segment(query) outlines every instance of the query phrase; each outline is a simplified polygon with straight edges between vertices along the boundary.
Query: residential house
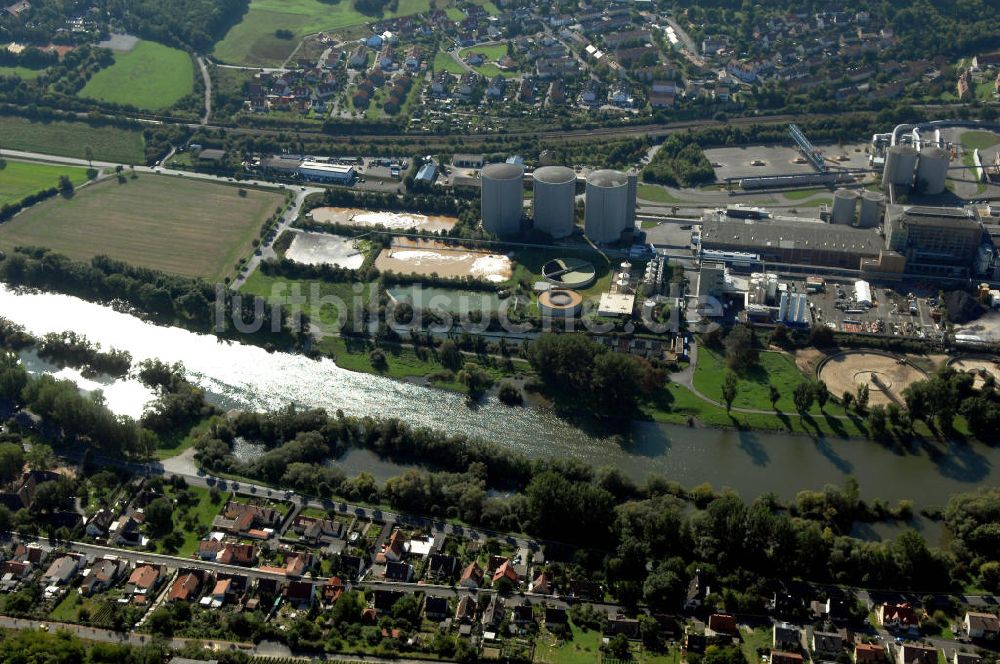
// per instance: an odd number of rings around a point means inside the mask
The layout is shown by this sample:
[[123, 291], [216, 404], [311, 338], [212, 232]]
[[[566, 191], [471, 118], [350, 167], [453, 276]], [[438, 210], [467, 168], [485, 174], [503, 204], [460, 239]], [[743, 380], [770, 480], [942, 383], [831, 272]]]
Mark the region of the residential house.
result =
[[384, 70], [389, 70], [394, 69], [396, 65], [395, 60], [395, 49], [391, 47], [387, 47], [382, 50], [378, 59], [379, 66]]
[[474, 622], [477, 608], [476, 600], [469, 595], [465, 595], [459, 600], [454, 617], [455, 622], [462, 624], [471, 624]]
[[855, 645], [855, 664], [884, 664], [886, 659], [886, 653], [882, 645], [878, 644], [859, 643]]
[[505, 97], [507, 84], [506, 80], [502, 75], [498, 75], [491, 79], [486, 89], [486, 96], [491, 99], [496, 100], [501, 100]]
[[298, 515], [293, 522], [293, 529], [300, 534], [300, 541], [310, 544], [317, 545], [336, 539], [343, 538], [344, 528], [340, 522], [329, 519], [320, 519]]
[[492, 577], [492, 583], [496, 584], [505, 578], [510, 583], [515, 586], [519, 583], [519, 576], [511, 560], [507, 559], [499, 566], [495, 570]]
[[708, 620], [706, 632], [707, 636], [713, 635], [736, 636], [739, 634], [735, 617], [729, 614], [720, 614], [716, 613], [710, 615]]
[[337, 602], [343, 593], [345, 587], [342, 581], [337, 577], [330, 577], [323, 586], [320, 592], [321, 600], [325, 608], [330, 608]]
[[30, 576], [34, 569], [32, 564], [26, 561], [10, 560], [5, 560], [0, 566], [0, 591], [6, 592], [10, 592], [16, 589], [22, 580]]
[[447, 618], [449, 614], [449, 603], [447, 598], [442, 597], [426, 596], [423, 609], [424, 616], [429, 620], [439, 622]]
[[392, 608], [397, 601], [405, 595], [400, 591], [375, 590], [372, 596], [371, 605], [379, 614], [386, 613], [391, 613]]
[[709, 587], [702, 582], [700, 569], [696, 569], [695, 573], [689, 584], [684, 605], [685, 610], [692, 611], [700, 608], [705, 597], [709, 592]]
[[601, 87], [599, 82], [591, 79], [585, 83], [580, 94], [579, 100], [581, 104], [592, 106], [598, 104], [601, 92]]
[[350, 580], [356, 580], [360, 575], [365, 565], [364, 561], [361, 557], [349, 554], [341, 554], [339, 558], [339, 571]]
[[967, 612], [964, 617], [963, 624], [966, 633], [970, 638], [977, 639], [995, 639], [1000, 633], [1000, 618], [991, 613], [975, 612]]
[[399, 561], [389, 561], [385, 567], [384, 578], [388, 581], [402, 582], [405, 583], [410, 581], [413, 576], [413, 566], [407, 563]]
[[879, 606], [877, 613], [878, 624], [886, 628], [901, 629], [918, 626], [918, 618], [916, 612], [908, 603], [894, 604], [887, 603]]
[[241, 544], [229, 542], [224, 544], [222, 549], [218, 553], [216, 557], [217, 562], [228, 565], [234, 565], [250, 567], [256, 564], [257, 557], [255, 548], [253, 544]]
[[196, 598], [202, 582], [203, 573], [192, 570], [179, 571], [177, 576], [170, 588], [167, 599], [172, 602], [177, 601], [190, 601]]
[[961, 652], [956, 649], [953, 654], [951, 661], [951, 664], [979, 664], [981, 657], [977, 654], [965, 652]]
[[481, 587], [484, 579], [484, 570], [476, 561], [472, 561], [463, 571], [458, 584], [466, 588], [475, 589]]
[[600, 584], [590, 580], [584, 579], [571, 579], [569, 582], [569, 594], [573, 597], [578, 599], [595, 600], [599, 600], [603, 599], [604, 594]]
[[109, 528], [108, 537], [109, 544], [122, 547], [133, 547], [144, 546], [149, 539], [141, 535], [139, 521], [131, 515], [124, 515], [112, 523]]
[[614, 616], [609, 618], [604, 632], [605, 636], [610, 636], [623, 635], [634, 640], [639, 637], [639, 623], [638, 619], [622, 617], [623, 616]]
[[649, 94], [649, 102], [651, 107], [655, 109], [664, 108], [672, 108], [675, 104], [676, 98], [674, 94], [654, 92]]
[[43, 575], [43, 581], [50, 586], [67, 585], [70, 580], [74, 578], [79, 568], [80, 561], [77, 557], [68, 555], [63, 555], [54, 560]]
[[971, 70], [966, 69], [961, 72], [958, 78], [957, 85], [957, 95], [960, 101], [968, 100], [971, 96], [972, 92], [972, 81]]
[[522, 604], [513, 607], [512, 614], [512, 620], [514, 624], [522, 626], [532, 624], [535, 622], [534, 614], [532, 606], [529, 604]]
[[436, 580], [449, 580], [454, 576], [457, 565], [457, 560], [453, 556], [437, 553], [431, 553], [428, 557], [426, 574], [429, 579]]
[[798, 653], [788, 652], [776, 650], [772, 650], [770, 654], [770, 664], [803, 664], [803, 656]]
[[773, 635], [772, 642], [772, 647], [779, 650], [794, 651], [801, 647], [801, 635], [798, 627], [786, 623], [774, 624], [772, 631]]
[[214, 539], [200, 541], [198, 546], [197, 557], [203, 560], [216, 560], [224, 545], [220, 540]]
[[545, 607], [544, 620], [545, 624], [566, 624], [568, 621], [568, 614], [565, 608], [558, 607]]
[[112, 558], [102, 558], [95, 561], [86, 573], [80, 587], [81, 593], [87, 595], [104, 592], [111, 588], [123, 574], [127, 567], [127, 563], [124, 559]]
[[482, 612], [481, 619], [484, 631], [492, 631], [497, 629], [502, 621], [504, 608], [504, 599], [498, 595], [494, 595]]
[[302, 607], [306, 607], [311, 606], [315, 598], [316, 590], [316, 584], [310, 581], [297, 580], [289, 582], [282, 592], [285, 601], [295, 606]]
[[904, 643], [899, 645], [897, 652], [897, 664], [937, 664], [938, 660], [937, 649], [917, 644]]
[[991, 67], [1000, 66], [1000, 52], [996, 53], [973, 56], [972, 67], [979, 70]]
[[375, 562], [379, 564], [383, 564], [387, 562], [397, 562], [401, 560], [405, 554], [405, 543], [403, 533], [398, 529], [393, 531], [383, 549], [375, 558]]
[[552, 575], [547, 570], [539, 573], [531, 583], [529, 587], [528, 592], [532, 594], [542, 594], [547, 595], [552, 594]]
[[421, 60], [419, 48], [414, 46], [409, 48], [405, 54], [404, 65], [406, 68], [412, 71], [417, 71], [420, 67]]
[[452, 165], [457, 168], [481, 169], [484, 165], [484, 154], [455, 154], [452, 158]]
[[454, 81], [454, 76], [446, 71], [442, 70], [434, 73], [431, 82], [431, 92], [436, 95], [445, 95], [449, 92]]
[[[252, 531], [272, 531], [280, 527], [283, 518], [281, 514], [272, 508], [256, 505], [241, 503], [229, 500], [224, 508], [221, 516], [215, 519], [216, 526], [222, 530], [226, 530], [238, 535], [258, 535]], [[308, 91], [302, 93], [307, 95]]]
[[364, 45], [358, 45], [351, 53], [348, 59], [348, 67], [354, 69], [362, 69], [367, 65], [368, 54]]
[[134, 604], [144, 604], [148, 602], [161, 579], [161, 572], [160, 568], [149, 564], [144, 564], [136, 567], [129, 577], [125, 587], [125, 593], [132, 596]]
[[223, 605], [235, 595], [233, 580], [232, 578], [218, 580], [207, 598], [203, 599], [202, 602], [208, 599], [213, 607], [219, 607]]
[[108, 531], [114, 519], [112, 512], [103, 508], [99, 510], [87, 521], [85, 530], [87, 535], [94, 538], [104, 538], [108, 533]]
[[839, 634], [827, 632], [814, 631], [811, 642], [811, 649], [815, 655], [835, 657], [842, 651], [844, 643], [842, 638]]
[[849, 619], [851, 614], [851, 602], [843, 598], [831, 598], [824, 601], [813, 601], [810, 605], [814, 617], [821, 619], [837, 622], [845, 621]]

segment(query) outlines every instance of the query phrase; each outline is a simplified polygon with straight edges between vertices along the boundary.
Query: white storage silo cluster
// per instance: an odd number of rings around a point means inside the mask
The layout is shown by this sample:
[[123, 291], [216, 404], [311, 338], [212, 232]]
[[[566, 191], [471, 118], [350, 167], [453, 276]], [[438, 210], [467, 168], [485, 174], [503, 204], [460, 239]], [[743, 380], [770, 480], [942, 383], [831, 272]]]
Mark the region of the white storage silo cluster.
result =
[[634, 176], [630, 177], [619, 171], [603, 169], [592, 172], [586, 179], [585, 233], [593, 242], [610, 243], [618, 241], [624, 230], [634, 227], [635, 205], [635, 187]]
[[778, 315], [778, 320], [795, 324], [804, 324], [809, 321], [807, 295], [804, 293], [790, 293], [787, 291], [783, 291], [780, 297]]
[[847, 189], [837, 189], [834, 194], [831, 218], [831, 222], [835, 224], [852, 225], [854, 222], [858, 199], [858, 192]]
[[481, 213], [484, 230], [499, 235], [512, 235], [519, 232], [523, 206], [523, 166], [518, 164], [504, 163], [487, 164], [482, 170]]
[[861, 197], [860, 213], [858, 219], [858, 226], [862, 228], [872, 228], [879, 225], [884, 210], [885, 202], [885, 196], [879, 192], [869, 191], [865, 191]]
[[554, 238], [562, 238], [572, 234], [575, 224], [576, 173], [572, 169], [561, 166], [544, 166], [533, 171], [533, 207], [534, 227], [548, 234]]
[[950, 162], [950, 157], [948, 151], [936, 146], [930, 146], [920, 151], [916, 175], [918, 190], [925, 194], [932, 195], [940, 194], [944, 191]]

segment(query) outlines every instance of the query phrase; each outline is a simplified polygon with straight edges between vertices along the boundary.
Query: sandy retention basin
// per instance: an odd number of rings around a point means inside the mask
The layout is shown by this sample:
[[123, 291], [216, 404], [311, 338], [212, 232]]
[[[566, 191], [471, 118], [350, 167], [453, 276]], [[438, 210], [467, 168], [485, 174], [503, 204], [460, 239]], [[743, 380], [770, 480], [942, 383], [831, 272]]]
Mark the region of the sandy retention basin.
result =
[[381, 271], [390, 271], [402, 274], [414, 273], [425, 276], [436, 274], [441, 277], [450, 278], [472, 277], [496, 283], [507, 281], [512, 276], [512, 261], [508, 256], [459, 246], [453, 246], [434, 241], [422, 241], [403, 239], [397, 239], [390, 248], [383, 250], [375, 261], [375, 267]]
[[286, 258], [295, 262], [310, 265], [316, 265], [329, 264], [349, 269], [359, 269], [364, 262], [365, 257], [363, 253], [354, 248], [352, 238], [331, 234], [306, 232], [298, 231], [285, 254]]
[[819, 371], [819, 378], [825, 382], [830, 392], [837, 397], [848, 391], [854, 394], [860, 384], [866, 384], [869, 388], [869, 405], [885, 405], [902, 402], [902, 392], [908, 385], [927, 378], [923, 372], [898, 358], [875, 353], [859, 352], [847, 352], [832, 356]]
[[313, 221], [320, 223], [334, 223], [354, 226], [369, 227], [382, 226], [390, 230], [406, 230], [412, 228], [425, 231], [431, 231], [450, 230], [458, 221], [456, 217], [427, 215], [408, 212], [398, 212], [376, 211], [353, 208], [331, 207], [320, 207], [312, 210], [309, 214]]

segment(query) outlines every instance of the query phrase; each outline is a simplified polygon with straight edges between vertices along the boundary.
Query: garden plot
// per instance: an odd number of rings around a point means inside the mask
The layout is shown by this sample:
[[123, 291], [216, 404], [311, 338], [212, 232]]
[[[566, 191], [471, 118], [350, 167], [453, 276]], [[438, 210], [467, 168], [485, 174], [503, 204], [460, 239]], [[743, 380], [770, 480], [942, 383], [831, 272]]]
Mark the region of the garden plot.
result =
[[304, 232], [295, 232], [294, 239], [285, 254], [286, 258], [295, 262], [310, 265], [320, 265], [327, 264], [354, 270], [360, 268], [364, 262], [366, 256], [355, 247], [353, 239], [347, 237], [322, 233]]

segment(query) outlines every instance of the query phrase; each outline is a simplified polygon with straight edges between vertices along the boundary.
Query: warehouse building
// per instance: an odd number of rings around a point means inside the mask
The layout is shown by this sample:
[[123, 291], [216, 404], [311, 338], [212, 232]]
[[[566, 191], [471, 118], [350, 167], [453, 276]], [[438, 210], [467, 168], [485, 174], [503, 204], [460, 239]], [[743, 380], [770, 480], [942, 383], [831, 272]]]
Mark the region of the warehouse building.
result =
[[758, 255], [762, 261], [796, 265], [809, 265], [858, 270], [862, 259], [875, 259], [884, 246], [882, 237], [873, 229], [859, 229], [854, 227], [788, 219], [760, 220], [734, 218], [714, 212], [705, 215], [701, 235], [701, 248], [705, 250], [751, 252]]
[[354, 166], [327, 163], [311, 161], [303, 161], [299, 167], [298, 172], [301, 178], [305, 180], [320, 182], [340, 184], [350, 184], [355, 179], [355, 170]]
[[885, 223], [888, 248], [905, 256], [907, 273], [946, 276], [952, 276], [970, 269], [985, 238], [983, 227], [974, 210], [961, 208], [892, 205], [887, 208]]

